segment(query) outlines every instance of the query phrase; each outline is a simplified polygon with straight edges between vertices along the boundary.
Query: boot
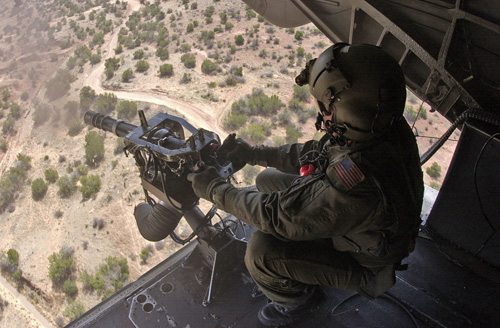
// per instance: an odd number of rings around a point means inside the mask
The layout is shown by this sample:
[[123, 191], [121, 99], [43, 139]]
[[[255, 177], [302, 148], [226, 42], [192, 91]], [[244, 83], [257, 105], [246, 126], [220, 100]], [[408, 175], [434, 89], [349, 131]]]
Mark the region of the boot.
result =
[[263, 325], [276, 327], [289, 324], [303, 317], [317, 309], [322, 301], [323, 301], [324, 295], [321, 290], [317, 289], [305, 303], [291, 307], [284, 307], [271, 302], [265, 305], [258, 313], [258, 319]]

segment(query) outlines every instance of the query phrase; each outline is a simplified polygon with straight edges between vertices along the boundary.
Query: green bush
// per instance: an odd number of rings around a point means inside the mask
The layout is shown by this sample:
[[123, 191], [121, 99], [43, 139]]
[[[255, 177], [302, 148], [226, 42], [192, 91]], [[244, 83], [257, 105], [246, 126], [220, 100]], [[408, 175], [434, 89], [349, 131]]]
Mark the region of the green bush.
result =
[[8, 143], [6, 139], [2, 137], [0, 137], [0, 151], [5, 152], [6, 152], [8, 147]]
[[121, 138], [117, 138], [116, 141], [116, 145], [114, 150], [114, 154], [116, 155], [122, 153], [123, 153], [123, 149], [125, 148], [125, 144], [123, 139]]
[[51, 118], [53, 110], [52, 109], [49, 105], [45, 104], [39, 104], [41, 105], [37, 106], [33, 115], [34, 127], [38, 127], [45, 123], [46, 122]]
[[70, 84], [74, 81], [74, 77], [67, 71], [62, 69], [57, 71], [56, 76], [48, 81], [46, 85], [46, 95], [49, 100], [52, 101], [61, 97], [66, 94], [66, 93], [70, 88]]
[[15, 267], [17, 267], [19, 264], [19, 254], [17, 250], [10, 248], [7, 252], [7, 258], [9, 262], [9, 264]]
[[2, 133], [4, 134], [8, 134], [12, 135], [15, 134], [16, 131], [15, 124], [16, 121], [14, 117], [10, 116], [8, 116], [6, 120], [2, 123]]
[[248, 120], [248, 116], [244, 114], [240, 114], [233, 111], [232, 111], [224, 118], [223, 125], [224, 129], [228, 131], [235, 131], [244, 126], [245, 124]]
[[148, 247], [147, 249], [146, 247], [141, 250], [140, 257], [143, 263], [147, 263], [146, 262], [148, 258], [150, 253]]
[[27, 172], [31, 167], [30, 160], [31, 162], [31, 157], [23, 155], [20, 152], [17, 156], [17, 160], [14, 166], [10, 167], [9, 170], [4, 173], [0, 179], [0, 212], [2, 212], [13, 202], [17, 192], [22, 188], [27, 177]]
[[76, 172], [81, 176], [85, 176], [87, 175], [89, 171], [89, 167], [88, 166], [84, 164], [81, 164], [76, 166]]
[[64, 309], [63, 315], [69, 319], [71, 321], [73, 321], [84, 313], [85, 313], [85, 309], [84, 305], [80, 302], [76, 301], [71, 303]]
[[75, 295], [78, 291], [75, 281], [71, 280], [66, 280], [63, 285], [63, 290], [65, 293], [67, 295], [71, 297]]
[[131, 121], [137, 114], [137, 108], [138, 108], [136, 103], [132, 101], [125, 100], [120, 102], [117, 109], [117, 115], [118, 119], [122, 119], [127, 121]]
[[135, 65], [137, 73], [138, 72], [144, 72], [148, 70], [150, 66], [148, 62], [144, 60], [139, 60]]
[[106, 115], [110, 113], [114, 110], [115, 110], [118, 102], [117, 96], [115, 94], [106, 92], [103, 94], [99, 94], [95, 103], [94, 108], [95, 111]]
[[54, 253], [49, 256], [49, 276], [53, 283], [57, 285], [61, 284], [69, 278], [75, 270], [76, 266], [73, 255], [74, 251], [70, 248], [62, 248], [58, 253]]
[[86, 144], [85, 145], [85, 158], [88, 165], [92, 167], [97, 167], [104, 157], [104, 138], [98, 135], [97, 131], [89, 131], [85, 137]]
[[84, 86], [80, 91], [79, 98], [80, 96], [80, 107], [82, 111], [85, 111], [89, 109], [93, 102], [95, 98], [96, 94], [94, 90], [90, 87], [88, 86]]
[[101, 180], [99, 176], [97, 175], [92, 175], [88, 176], [82, 176], [80, 179], [81, 184], [80, 188], [79, 188], [82, 194], [83, 198], [84, 199], [95, 198], [101, 187]]
[[133, 53], [133, 59], [142, 59], [144, 56], [144, 51], [141, 49], [138, 50]]
[[302, 87], [297, 85], [294, 85], [293, 88], [294, 93], [293, 94], [293, 98], [297, 99], [303, 102], [308, 102], [310, 98], [311, 94], [310, 93], [309, 88], [307, 85]]
[[71, 196], [76, 190], [77, 188], [76, 183], [77, 181], [71, 179], [67, 176], [61, 176], [57, 182], [57, 186], [59, 187], [59, 191], [58, 192], [59, 196], [63, 198], [67, 198]]
[[214, 72], [218, 67], [218, 65], [210, 60], [211, 59], [205, 59], [202, 64], [201, 67], [201, 71], [205, 74], [210, 74]]
[[266, 138], [267, 133], [267, 129], [264, 125], [259, 123], [253, 122], [248, 125], [244, 128], [239, 131], [240, 136], [244, 139], [246, 139], [250, 140], [254, 143], [256, 144], [264, 142]]
[[37, 201], [42, 199], [45, 195], [48, 188], [48, 186], [46, 182], [41, 178], [37, 178], [32, 182], [31, 187], [32, 195], [33, 199]]
[[235, 40], [235, 44], [238, 46], [242, 46], [244, 43], [244, 39], [242, 35], [239, 34], [234, 37]]
[[286, 136], [285, 138], [287, 143], [295, 143], [299, 140], [297, 139], [303, 136], [303, 135], [301, 132], [297, 131], [297, 129], [291, 126], [287, 126], [286, 129]]
[[55, 183], [59, 177], [58, 174], [58, 172], [54, 169], [47, 169], [44, 173], [45, 175], [45, 179], [50, 183]]
[[13, 274], [13, 277], [16, 282], [20, 283], [22, 280], [22, 273], [23, 273], [22, 269], [18, 268], [17, 269]]
[[429, 167], [427, 167], [426, 172], [431, 178], [435, 179], [440, 177], [441, 173], [441, 167], [437, 162], [433, 162], [431, 166]]
[[125, 70], [122, 74], [122, 82], [127, 83], [128, 83], [133, 76], [133, 70], [129, 68], [130, 69]]
[[129, 270], [126, 258], [108, 257], [103, 264], [99, 265], [94, 276], [85, 271], [80, 272], [80, 278], [86, 290], [95, 290], [99, 295], [103, 295], [104, 299], [122, 288], [129, 277]]
[[169, 53], [168, 49], [163, 47], [159, 47], [158, 49], [157, 47], [156, 53], [155, 53], [157, 57], [159, 57], [161, 61], [168, 60], [169, 58]]
[[181, 56], [181, 60], [186, 68], [194, 68], [196, 65], [196, 58], [194, 54], [190, 53], [186, 54], [184, 54]]
[[75, 136], [79, 134], [83, 129], [84, 127], [84, 125], [82, 121], [79, 117], [74, 117], [70, 120], [68, 128], [68, 135], [71, 136]]
[[417, 113], [414, 109], [412, 105], [406, 105], [404, 110], [404, 114], [403, 114], [407, 121], [411, 123], [415, 122], [415, 121], [417, 117]]
[[159, 76], [162, 77], [169, 77], [173, 76], [174, 72], [173, 69], [173, 65], [169, 64], [164, 64], [159, 67]]

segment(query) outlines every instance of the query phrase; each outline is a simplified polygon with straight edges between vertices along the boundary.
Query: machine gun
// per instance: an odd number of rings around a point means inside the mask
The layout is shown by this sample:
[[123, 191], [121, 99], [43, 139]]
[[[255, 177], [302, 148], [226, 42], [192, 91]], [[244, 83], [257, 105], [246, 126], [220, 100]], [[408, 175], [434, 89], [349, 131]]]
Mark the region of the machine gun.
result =
[[[245, 238], [247, 229], [242, 222], [236, 219], [223, 220], [217, 225], [212, 225], [211, 221], [217, 210], [214, 205], [205, 215], [198, 207], [199, 198], [195, 194], [187, 178], [187, 174], [201, 170], [205, 165], [214, 166], [222, 178], [229, 178], [234, 172], [232, 163], [226, 161], [223, 155], [218, 153], [221, 144], [219, 136], [213, 132], [202, 129], [197, 129], [184, 119], [161, 112], [147, 121], [143, 111], [139, 111], [140, 125], [138, 126], [91, 111], [87, 111], [84, 116], [85, 123], [112, 133], [124, 139], [126, 155], [132, 154], [139, 169], [141, 183], [143, 187], [147, 202], [135, 206], [134, 215], [141, 235], [151, 241], [159, 241], [170, 235], [174, 241], [183, 245], [197, 237], [198, 251], [191, 256], [204, 263], [203, 270], [197, 274], [197, 279], [201, 281], [209, 273], [207, 269], [211, 270], [209, 287], [203, 301], [205, 305], [210, 303], [217, 273], [228, 269], [227, 264], [234, 266], [233, 258], [241, 258], [246, 246]], [[185, 239], [181, 239], [174, 230], [183, 216], [194, 232]], [[229, 260], [222, 260], [221, 253]], [[191, 135], [186, 138], [185, 129]]]

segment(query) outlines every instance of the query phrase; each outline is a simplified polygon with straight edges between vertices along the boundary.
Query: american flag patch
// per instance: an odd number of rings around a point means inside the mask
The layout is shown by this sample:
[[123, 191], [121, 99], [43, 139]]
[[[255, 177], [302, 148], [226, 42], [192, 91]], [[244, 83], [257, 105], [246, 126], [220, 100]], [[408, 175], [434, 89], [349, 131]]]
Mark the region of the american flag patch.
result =
[[364, 180], [365, 178], [364, 174], [361, 171], [356, 165], [350, 158], [351, 157], [346, 156], [343, 160], [334, 167], [334, 170], [346, 189], [349, 190]]

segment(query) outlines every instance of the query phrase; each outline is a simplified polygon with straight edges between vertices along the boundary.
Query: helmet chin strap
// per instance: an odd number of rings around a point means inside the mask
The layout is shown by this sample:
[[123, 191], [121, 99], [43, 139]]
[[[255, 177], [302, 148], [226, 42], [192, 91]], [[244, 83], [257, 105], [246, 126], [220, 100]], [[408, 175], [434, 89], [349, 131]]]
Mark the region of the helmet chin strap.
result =
[[331, 142], [340, 146], [349, 146], [352, 144], [352, 140], [348, 139], [343, 135], [349, 128], [344, 124], [334, 123], [330, 120], [325, 121], [322, 115], [319, 112], [317, 118], [315, 125], [318, 131], [323, 131], [331, 135], [331, 139], [330, 137]]

